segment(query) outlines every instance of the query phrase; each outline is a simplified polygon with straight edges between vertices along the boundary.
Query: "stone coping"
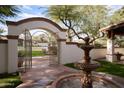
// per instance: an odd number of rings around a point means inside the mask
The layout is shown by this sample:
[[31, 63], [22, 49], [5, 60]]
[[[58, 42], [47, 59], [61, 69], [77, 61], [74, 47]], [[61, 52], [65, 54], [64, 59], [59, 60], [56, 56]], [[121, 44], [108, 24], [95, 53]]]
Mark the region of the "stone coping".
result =
[[0, 43], [8, 43], [8, 40], [4, 39], [0, 39]]
[[7, 38], [10, 39], [18, 39], [19, 36], [15, 35], [7, 35]]
[[40, 21], [43, 22], [41, 21], [47, 22], [53, 25], [61, 31], [64, 32], [66, 32], [67, 29], [65, 29], [61, 28], [58, 24], [49, 19], [41, 17], [34, 17], [25, 19], [15, 22], [11, 21], [7, 21], [7, 25], [12, 25], [17, 26], [24, 23], [35, 21]]
[[[93, 75], [94, 73], [93, 77], [97, 80], [101, 80], [106, 81], [114, 85], [118, 88], [123, 88], [124, 87], [124, 78], [120, 78], [120, 77], [107, 74], [103, 73], [99, 72], [101, 73], [94, 72]], [[81, 73], [74, 73], [72, 74], [64, 75], [60, 77], [53, 82], [51, 86], [51, 88], [55, 88], [59, 87], [59, 85], [60, 81], [65, 79], [68, 78], [72, 77], [81, 78], [82, 74], [81, 76]], [[123, 82], [121, 82], [122, 80]]]

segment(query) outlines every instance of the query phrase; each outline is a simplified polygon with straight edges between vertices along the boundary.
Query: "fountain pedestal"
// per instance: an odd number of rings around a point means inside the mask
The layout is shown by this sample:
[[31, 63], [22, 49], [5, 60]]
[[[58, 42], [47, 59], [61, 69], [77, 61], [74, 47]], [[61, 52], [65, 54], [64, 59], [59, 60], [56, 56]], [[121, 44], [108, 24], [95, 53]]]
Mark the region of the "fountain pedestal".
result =
[[81, 63], [75, 63], [75, 65], [78, 69], [82, 70], [82, 76], [81, 81], [83, 89], [84, 88], [92, 88], [93, 87], [92, 84], [92, 73], [91, 72], [95, 69], [100, 66], [99, 64], [95, 63], [91, 63], [90, 60], [91, 59], [89, 55], [90, 51], [94, 48], [92, 45], [78, 45], [80, 48], [84, 50], [84, 61]]

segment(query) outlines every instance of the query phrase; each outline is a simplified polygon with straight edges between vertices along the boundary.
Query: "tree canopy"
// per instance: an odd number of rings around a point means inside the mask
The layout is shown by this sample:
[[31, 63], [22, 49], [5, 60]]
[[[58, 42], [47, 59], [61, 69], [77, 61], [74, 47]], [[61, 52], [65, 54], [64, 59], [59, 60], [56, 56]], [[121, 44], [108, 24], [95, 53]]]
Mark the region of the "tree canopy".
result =
[[[124, 21], [124, 5], [123, 7], [115, 11], [111, 16], [111, 21], [110, 19], [111, 24], [123, 22], [121, 21]], [[118, 45], [120, 47], [124, 47], [124, 42], [123, 44], [124, 38], [123, 36], [115, 36], [115, 45]]]
[[124, 21], [124, 7], [122, 7], [122, 8], [114, 12], [112, 16], [111, 17], [111, 23], [118, 23], [122, 21]]
[[99, 5], [94, 6], [88, 5], [84, 6], [68, 5], [69, 6], [65, 5], [62, 5], [58, 6], [50, 6], [48, 10], [48, 13], [49, 17], [58, 22], [59, 21], [63, 23], [67, 28], [68, 29], [68, 33], [71, 33], [71, 37], [76, 35], [79, 38], [77, 39], [81, 39], [86, 43], [87, 39], [86, 41], [87, 38], [91, 40], [88, 40], [88, 43], [91, 43], [97, 39], [101, 37], [102, 36], [98, 36], [98, 31], [100, 28], [105, 26], [108, 25], [109, 21], [107, 20], [108, 18], [108, 11], [109, 11], [107, 7], [105, 6], [97, 6]]
[[[20, 12], [18, 7], [13, 5], [0, 5], [0, 22], [1, 24], [5, 24], [7, 18], [10, 17], [14, 17], [18, 15], [16, 14]], [[6, 31], [2, 28], [0, 28], [0, 34], [4, 32]]]

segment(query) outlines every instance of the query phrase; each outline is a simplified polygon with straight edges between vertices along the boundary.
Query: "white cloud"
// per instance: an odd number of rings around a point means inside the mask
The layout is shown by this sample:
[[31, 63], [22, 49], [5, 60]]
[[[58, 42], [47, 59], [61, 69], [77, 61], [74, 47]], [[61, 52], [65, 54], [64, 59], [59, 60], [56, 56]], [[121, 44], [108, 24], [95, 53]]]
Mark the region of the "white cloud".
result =
[[0, 28], [6, 30], [7, 30], [7, 26], [3, 24], [0, 23]]
[[34, 14], [26, 13], [23, 13], [19, 14], [19, 17], [22, 17], [18, 19], [22, 19], [34, 17], [46, 17], [40, 13]]
[[38, 7], [45, 8], [49, 8], [51, 6], [49, 5], [38, 5]]
[[[7, 18], [8, 21], [17, 21], [28, 18], [35, 17], [46, 17], [40, 13], [34, 14], [27, 13], [23, 12], [24, 13], [20, 13], [17, 18]], [[5, 29], [7, 31], [8, 31], [8, 27], [6, 25], [0, 24], [0, 28]], [[4, 33], [3, 32], [3, 34], [4, 34]], [[5, 34], [6, 34], [6, 33], [5, 32]]]
[[24, 5], [21, 7], [28, 10], [32, 10], [31, 6], [25, 5]]

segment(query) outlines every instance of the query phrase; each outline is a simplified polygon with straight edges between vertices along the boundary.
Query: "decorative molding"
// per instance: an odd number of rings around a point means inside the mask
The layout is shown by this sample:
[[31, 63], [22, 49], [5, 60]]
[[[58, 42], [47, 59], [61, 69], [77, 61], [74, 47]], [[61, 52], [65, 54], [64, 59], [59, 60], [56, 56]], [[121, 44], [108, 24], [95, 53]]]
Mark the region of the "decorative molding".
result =
[[6, 40], [0, 39], [0, 43], [8, 43], [8, 40]]
[[35, 17], [33, 18], [29, 18], [18, 21], [17, 22], [9, 21], [6, 22], [8, 26], [9, 25], [15, 25], [15, 26], [25, 23], [35, 21], [42, 21], [47, 22], [53, 25], [59, 29], [60, 31], [65, 32], [66, 32], [66, 30], [62, 28], [56, 23], [49, 19], [41, 17]]
[[14, 35], [7, 35], [7, 38], [10, 39], [18, 39], [18, 36]]

